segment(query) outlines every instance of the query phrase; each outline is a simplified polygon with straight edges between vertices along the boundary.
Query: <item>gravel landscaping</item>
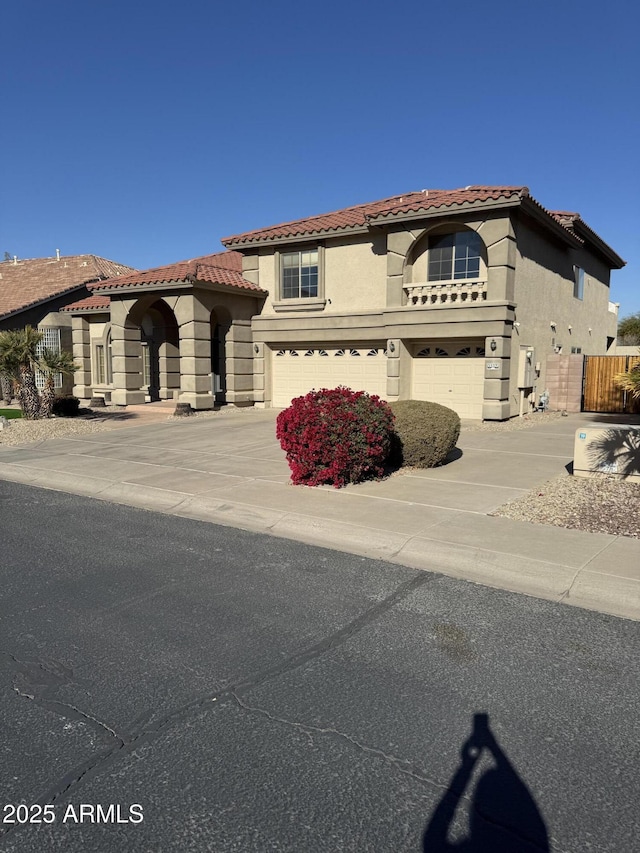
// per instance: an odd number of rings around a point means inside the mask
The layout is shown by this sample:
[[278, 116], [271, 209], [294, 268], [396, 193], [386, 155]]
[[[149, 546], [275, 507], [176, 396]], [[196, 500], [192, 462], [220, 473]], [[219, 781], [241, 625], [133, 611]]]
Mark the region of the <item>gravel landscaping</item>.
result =
[[560, 412], [539, 412], [526, 414], [521, 417], [516, 417], [509, 420], [501, 422], [481, 421], [462, 421], [462, 430], [465, 432], [471, 431], [494, 432], [508, 432], [518, 430], [526, 429], [560, 419], [566, 417]]
[[548, 524], [571, 529], [640, 538], [640, 485], [604, 475], [591, 478], [576, 477], [565, 474], [544, 484], [537, 489], [518, 499], [499, 508], [492, 515], [541, 524]]

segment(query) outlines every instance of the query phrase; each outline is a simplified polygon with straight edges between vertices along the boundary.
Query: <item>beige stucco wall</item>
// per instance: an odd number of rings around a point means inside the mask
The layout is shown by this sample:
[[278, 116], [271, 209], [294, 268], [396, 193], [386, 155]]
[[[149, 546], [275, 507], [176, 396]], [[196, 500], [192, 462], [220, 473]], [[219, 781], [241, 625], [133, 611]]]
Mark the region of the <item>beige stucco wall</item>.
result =
[[[572, 354], [572, 348], [580, 348], [583, 355], [603, 355], [607, 353], [607, 338], [616, 335], [617, 315], [609, 310], [609, 269], [600, 259], [585, 248], [575, 249], [551, 238], [531, 223], [520, 218], [516, 225], [517, 249], [515, 284], [515, 321], [512, 344], [514, 353], [522, 346], [533, 347], [535, 354], [534, 361], [540, 364], [540, 372], [535, 381], [536, 399], [547, 387], [547, 358], [554, 353], [554, 347], [562, 345], [562, 355]], [[519, 393], [517, 385], [517, 365], [513, 364], [509, 390], [511, 415], [518, 413]], [[575, 265], [585, 270], [583, 300], [573, 297]], [[550, 325], [555, 320], [555, 328]]]
[[[327, 304], [317, 308], [324, 313], [335, 313], [382, 309], [385, 305], [386, 258], [384, 240], [380, 235], [373, 239], [367, 235], [344, 237], [323, 241], [324, 249], [320, 263], [324, 286], [319, 288]], [[276, 247], [261, 249], [257, 256], [245, 259], [244, 273], [246, 277], [257, 264], [257, 276], [250, 278], [269, 294], [262, 311], [262, 316], [275, 314], [274, 303], [279, 302], [279, 256]], [[297, 247], [292, 245], [290, 251]]]
[[103, 336], [106, 328], [108, 324], [106, 322], [94, 321], [90, 320], [90, 325], [89, 323], [90, 332], [90, 336], [91, 340], [101, 339]]

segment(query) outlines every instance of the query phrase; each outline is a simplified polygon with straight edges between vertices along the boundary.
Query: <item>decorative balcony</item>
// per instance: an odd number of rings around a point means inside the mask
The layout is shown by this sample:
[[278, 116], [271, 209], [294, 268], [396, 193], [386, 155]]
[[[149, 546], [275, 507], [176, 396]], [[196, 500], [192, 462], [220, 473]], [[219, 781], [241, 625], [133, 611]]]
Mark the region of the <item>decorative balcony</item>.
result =
[[407, 296], [407, 305], [415, 307], [426, 307], [439, 305], [456, 306], [468, 306], [474, 303], [478, 303], [486, 300], [487, 296], [486, 290], [487, 282], [483, 280], [466, 280], [462, 281], [435, 282], [404, 284], [404, 290]]

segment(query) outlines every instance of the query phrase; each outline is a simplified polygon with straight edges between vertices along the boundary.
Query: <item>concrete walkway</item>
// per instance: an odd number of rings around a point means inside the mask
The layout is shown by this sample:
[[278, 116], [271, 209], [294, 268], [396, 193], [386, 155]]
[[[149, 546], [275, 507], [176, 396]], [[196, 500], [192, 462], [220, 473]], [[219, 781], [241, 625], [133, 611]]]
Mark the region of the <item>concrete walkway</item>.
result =
[[220, 412], [210, 417], [151, 423], [77, 437], [53, 440], [27, 447], [0, 447], [0, 479], [84, 495], [137, 507], [247, 529], [432, 571], [503, 589], [575, 605], [632, 619], [640, 619], [640, 541], [631, 538], [582, 532], [488, 516], [491, 511], [562, 472], [572, 458], [575, 429], [582, 424], [599, 420], [597, 415], [575, 415], [523, 430], [504, 432], [463, 431], [458, 446], [461, 456], [442, 468], [394, 475], [384, 482], [371, 482], [343, 489], [295, 487], [289, 483], [289, 468], [275, 436], [275, 411]]

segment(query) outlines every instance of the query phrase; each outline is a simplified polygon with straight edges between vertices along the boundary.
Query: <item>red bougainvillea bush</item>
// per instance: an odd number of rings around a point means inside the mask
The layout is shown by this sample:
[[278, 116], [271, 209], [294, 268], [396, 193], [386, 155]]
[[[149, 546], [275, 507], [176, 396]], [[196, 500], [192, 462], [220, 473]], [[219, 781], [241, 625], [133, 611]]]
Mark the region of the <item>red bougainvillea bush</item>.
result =
[[294, 484], [316, 485], [331, 484], [337, 488], [369, 478], [382, 477], [389, 450], [394, 417], [389, 406], [377, 396], [341, 387], [309, 392], [306, 396], [295, 398], [289, 407], [278, 414], [276, 435], [286, 454]]

